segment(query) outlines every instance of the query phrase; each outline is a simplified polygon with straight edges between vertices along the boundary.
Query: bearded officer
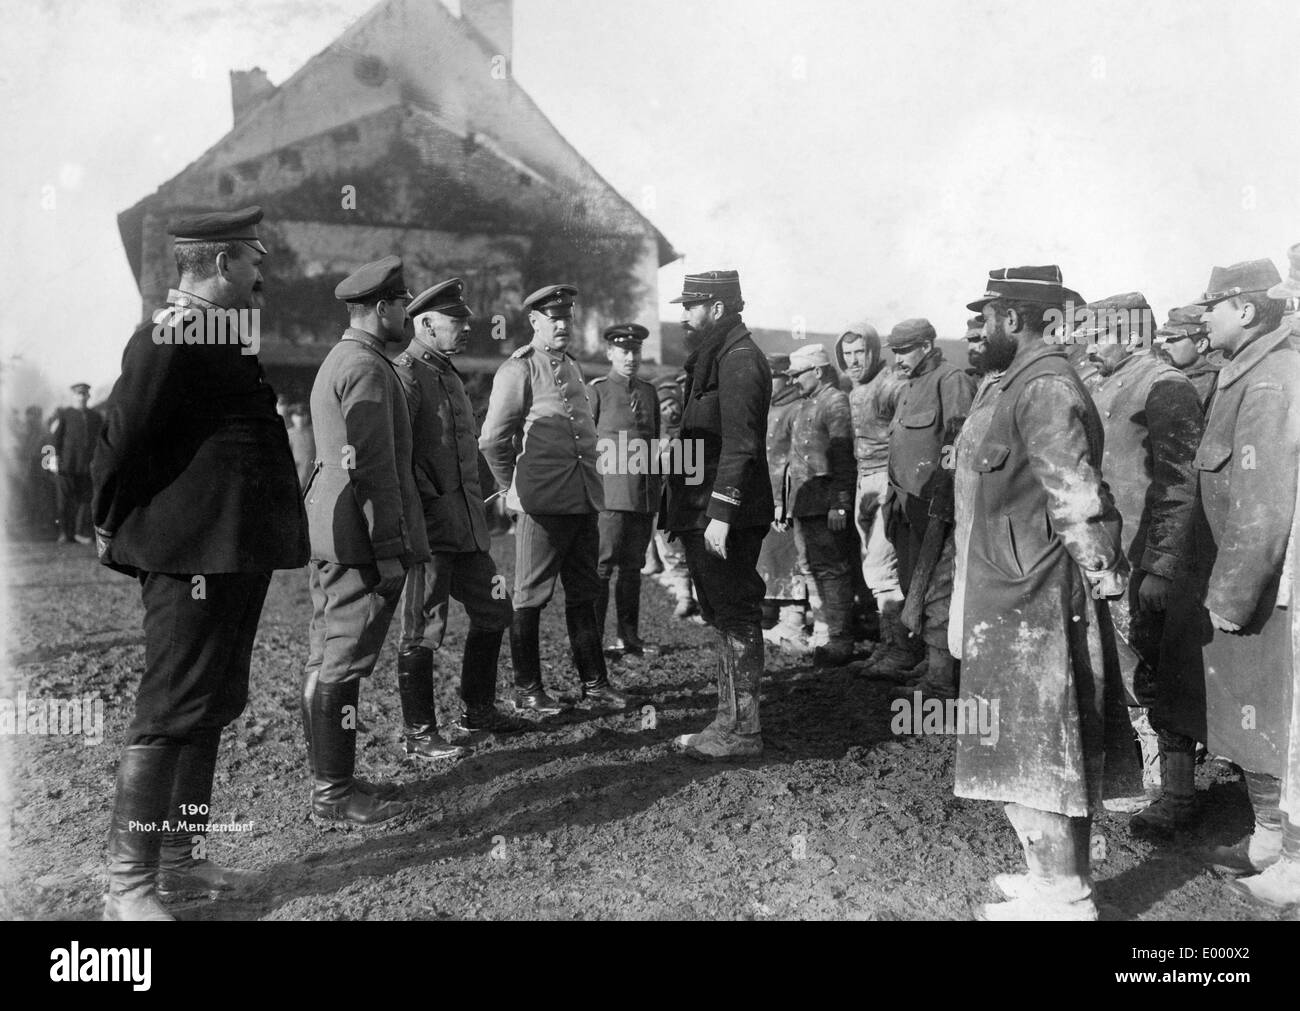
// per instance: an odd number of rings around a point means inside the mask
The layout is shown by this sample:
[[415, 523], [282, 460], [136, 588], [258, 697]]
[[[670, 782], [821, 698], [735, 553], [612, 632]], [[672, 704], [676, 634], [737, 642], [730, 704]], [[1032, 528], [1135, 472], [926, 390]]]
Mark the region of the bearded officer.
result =
[[[109, 878], [105, 920], [172, 919], [156, 900], [157, 892], [220, 891], [251, 882], [247, 874], [218, 867], [201, 854], [221, 733], [245, 708], [254, 638], [273, 569], [298, 569], [307, 559], [306, 525], [288, 440], [258, 358], [240, 341], [212, 340], [201, 324], [217, 312], [257, 310], [261, 303], [261, 264], [268, 251], [256, 234], [262, 211], [254, 206], [241, 211], [205, 213], [171, 225], [180, 279], [166, 306], [138, 328], [128, 342], [91, 469], [96, 544], [102, 564], [139, 579], [144, 607], [145, 666], [120, 762], [109, 839]], [[198, 831], [151, 831], [143, 827], [178, 821], [201, 824]], [[193, 343], [170, 339], [193, 327], [206, 339]]]
[[617, 635], [612, 650], [634, 656], [659, 652], [656, 647], [642, 641], [639, 631], [641, 569], [652, 534], [654, 517], [662, 491], [658, 449], [660, 418], [655, 388], [639, 377], [643, 341], [650, 335], [646, 328], [637, 324], [617, 324], [607, 328], [603, 336], [611, 366], [609, 373], [590, 382], [591, 408], [596, 427], [605, 505], [599, 516], [600, 547], [597, 571], [603, 587], [596, 603], [597, 625], [603, 639], [611, 578], [617, 568], [614, 586]]
[[407, 753], [430, 759], [456, 758], [465, 750], [443, 742], [437, 733], [433, 680], [434, 658], [444, 639], [450, 598], [455, 597], [465, 608], [470, 623], [463, 650], [460, 691], [463, 709], [457, 725], [465, 732], [513, 733], [526, 729], [527, 723], [499, 712], [495, 705], [498, 662], [502, 638], [512, 619], [511, 599], [490, 555], [491, 542], [480, 484], [476, 426], [473, 409], [452, 358], [467, 350], [472, 314], [464, 299], [464, 282], [454, 277], [420, 293], [407, 307], [416, 335], [395, 363], [411, 416], [414, 446], [414, 477], [420, 495], [432, 559], [409, 570], [400, 615], [398, 678], [404, 718]]
[[355, 776], [356, 720], [361, 681], [372, 673], [411, 566], [429, 560], [425, 526], [412, 469], [412, 427], [402, 386], [384, 348], [404, 340], [409, 295], [400, 257], [389, 256], [363, 266], [335, 287], [335, 297], [347, 305], [350, 324], [322, 363], [312, 388], [311, 407], [317, 446], [316, 467], [305, 494], [311, 541], [310, 587], [313, 606], [309, 657], [304, 671], [302, 703], [313, 777], [312, 814], [321, 821], [369, 827], [402, 814], [406, 806]]
[[713, 722], [703, 732], [677, 737], [675, 744], [696, 760], [742, 760], [763, 753], [759, 704], [764, 661], [761, 622], [765, 584], [757, 569], [762, 544], [775, 512], [765, 448], [771, 393], [771, 369], [740, 315], [745, 307], [737, 271], [712, 271], [685, 277], [683, 294], [672, 301], [682, 305], [682, 319], [689, 346], [682, 438], [703, 446], [703, 474], [669, 474], [665, 527], [681, 538], [704, 618], [718, 633], [718, 712]]
[[605, 501], [597, 464], [597, 439], [586, 386], [578, 365], [567, 350], [573, 335], [575, 286], [557, 283], [539, 289], [523, 300], [533, 332], [532, 341], [515, 352], [496, 372], [479, 445], [509, 508], [520, 513], [516, 528], [516, 562], [511, 647], [516, 679], [515, 708], [545, 715], [556, 715], [566, 707], [547, 693], [541, 679], [539, 614], [553, 596], [557, 578], [563, 581], [566, 603], [566, 623], [583, 701], [623, 709], [630, 699], [610, 683], [597, 626], [596, 601], [603, 587], [596, 570], [599, 544], [598, 515]]

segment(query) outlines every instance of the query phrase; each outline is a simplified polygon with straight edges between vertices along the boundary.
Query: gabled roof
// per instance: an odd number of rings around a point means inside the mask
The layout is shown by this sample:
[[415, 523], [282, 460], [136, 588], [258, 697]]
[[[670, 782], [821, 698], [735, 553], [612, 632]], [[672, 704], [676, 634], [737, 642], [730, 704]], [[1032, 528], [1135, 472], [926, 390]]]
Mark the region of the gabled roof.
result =
[[657, 242], [660, 265], [679, 257], [668, 241], [634, 206], [609, 185], [564, 138], [512, 77], [493, 77], [494, 46], [472, 25], [433, 0], [385, 0], [370, 10], [325, 49], [243, 115], [228, 134], [154, 194], [119, 216], [119, 227], [134, 273], [139, 277], [140, 236], [148, 206], [171, 191], [187, 190], [196, 175], [210, 177], [385, 112], [420, 113], [439, 127], [484, 150], [521, 177], [530, 175], [563, 193], [589, 204], [597, 217], [649, 230]]

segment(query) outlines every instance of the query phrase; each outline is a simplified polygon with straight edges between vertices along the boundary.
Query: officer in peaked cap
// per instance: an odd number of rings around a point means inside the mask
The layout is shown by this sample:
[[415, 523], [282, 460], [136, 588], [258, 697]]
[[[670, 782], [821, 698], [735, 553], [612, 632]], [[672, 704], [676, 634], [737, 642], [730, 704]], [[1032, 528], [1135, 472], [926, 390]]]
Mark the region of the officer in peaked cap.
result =
[[682, 305], [682, 325], [692, 352], [688, 358], [682, 437], [686, 444], [703, 447], [703, 473], [668, 475], [664, 527], [681, 539], [705, 621], [713, 625], [719, 637], [719, 708], [716, 720], [700, 733], [680, 736], [675, 744], [696, 760], [742, 760], [762, 753], [760, 690], [764, 664], [761, 618], [765, 584], [756, 567], [763, 542], [775, 510], [765, 448], [772, 392], [770, 367], [740, 315], [745, 309], [738, 272], [730, 270], [685, 275], [682, 294], [672, 301]]
[[[138, 328], [127, 343], [91, 470], [94, 488], [93, 511], [97, 547], [103, 564], [139, 579], [144, 607], [145, 667], [120, 762], [109, 844], [108, 919], [171, 919], [157, 901], [157, 891], [225, 890], [247, 883], [249, 875], [220, 868], [204, 857], [192, 831], [151, 832], [139, 826], [196, 821], [193, 811], [208, 811], [221, 731], [245, 709], [254, 636], [273, 569], [298, 569], [307, 559], [306, 525], [288, 437], [256, 355], [234, 344], [158, 344], [152, 318]], [[180, 279], [155, 317], [189, 309], [249, 309], [259, 297], [264, 248], [255, 231], [261, 210], [192, 214], [171, 226]]]
[[86, 383], [75, 383], [70, 388], [74, 396], [74, 406], [61, 408], [54, 413], [52, 430], [54, 453], [48, 465], [55, 478], [59, 543], [93, 544], [90, 518], [92, 485], [90, 465], [103, 423], [102, 415], [89, 407], [90, 386]]
[[480, 482], [476, 416], [453, 358], [467, 350], [472, 314], [464, 299], [465, 286], [461, 278], [449, 279], [420, 292], [407, 308], [414, 322], [414, 337], [395, 363], [410, 413], [414, 440], [414, 472], [432, 559], [409, 569], [400, 614], [398, 669], [408, 754], [433, 759], [458, 757], [464, 750], [444, 743], [438, 735], [433, 689], [434, 657], [443, 644], [451, 596], [462, 602], [470, 622], [463, 649], [460, 688], [462, 708], [457, 727], [466, 732], [512, 733], [528, 728], [525, 722], [498, 712], [495, 705], [498, 659], [503, 636], [512, 619], [512, 604], [489, 552], [491, 542]]
[[539, 624], [541, 611], [552, 598], [557, 578], [564, 583], [567, 631], [584, 701], [623, 709], [630, 699], [610, 683], [597, 624], [596, 603], [603, 587], [597, 572], [599, 541], [598, 514], [604, 507], [603, 485], [596, 465], [599, 452], [588, 392], [580, 368], [567, 351], [573, 332], [573, 303], [579, 291], [571, 284], [552, 284], [535, 291], [524, 300], [533, 334], [531, 342], [517, 350], [496, 372], [479, 446], [510, 509], [520, 512], [516, 528], [516, 558], [511, 645], [516, 678], [515, 708], [553, 716], [565, 706], [546, 692], [541, 675]]
[[242, 242], [259, 254], [268, 255], [268, 251], [261, 241], [256, 228], [264, 216], [260, 207], [252, 206], [240, 210], [228, 212], [207, 212], [175, 219], [168, 227], [168, 234], [174, 237], [174, 242], [180, 246], [199, 243], [219, 243]]
[[[317, 449], [315, 468], [304, 493], [311, 541], [310, 587], [313, 604], [309, 651], [302, 684], [302, 708], [313, 776], [312, 815], [322, 821], [367, 826], [398, 816], [406, 807], [355, 776], [355, 714], [362, 680], [372, 673], [406, 580], [406, 570], [429, 559], [426, 530], [412, 466], [412, 429], [403, 386], [384, 349], [406, 338], [408, 293], [399, 256], [388, 256], [364, 265], [337, 285], [334, 296], [347, 305], [350, 324], [324, 360], [314, 381], [310, 403]], [[407, 744], [427, 738], [428, 727], [412, 732], [408, 725]]]
[[638, 656], [658, 649], [642, 641], [639, 632], [641, 570], [653, 531], [653, 521], [662, 493], [659, 450], [660, 414], [655, 388], [639, 377], [643, 343], [650, 332], [639, 324], [626, 323], [609, 326], [603, 334], [611, 370], [588, 385], [592, 412], [601, 453], [604, 507], [599, 516], [600, 545], [597, 572], [603, 587], [596, 603], [597, 624], [603, 638], [610, 586], [615, 568], [619, 571], [614, 584], [617, 636], [611, 647], [616, 653]]

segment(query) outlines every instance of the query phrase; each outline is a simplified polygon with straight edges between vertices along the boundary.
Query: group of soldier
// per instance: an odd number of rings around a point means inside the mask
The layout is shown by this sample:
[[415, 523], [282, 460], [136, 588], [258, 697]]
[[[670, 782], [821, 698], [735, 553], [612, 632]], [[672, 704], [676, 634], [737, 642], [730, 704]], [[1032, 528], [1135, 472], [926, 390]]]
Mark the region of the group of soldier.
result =
[[[880, 334], [867, 323], [846, 329], [834, 349], [850, 385], [846, 395], [825, 348], [815, 344], [776, 359], [767, 451], [777, 504], [773, 533], [764, 548], [769, 598], [781, 617], [765, 634], [783, 650], [806, 651], [803, 597], [812, 605], [814, 665], [843, 666], [855, 649], [854, 556], [878, 614], [879, 646], [851, 669], [916, 705], [957, 699], [973, 730], [958, 735], [956, 794], [1003, 802], [1024, 849], [1029, 872], [994, 879], [1006, 901], [980, 907], [988, 919], [1096, 918], [1089, 868], [1090, 817], [1100, 806], [1133, 813], [1132, 830], [1165, 835], [1194, 823], [1197, 743], [1241, 768], [1257, 823], [1249, 840], [1203, 853], [1243, 896], [1272, 907], [1300, 903], [1300, 704], [1297, 700], [1295, 597], [1297, 468], [1300, 462], [1300, 324], [1285, 308], [1300, 295], [1300, 245], [1285, 282], [1268, 259], [1215, 268], [1200, 301], [1174, 309], [1160, 328], [1142, 293], [1130, 292], [1088, 303], [1065, 285], [1056, 266], [993, 270], [968, 326], [969, 369], [945, 361], [928, 320], [904, 320], [886, 338], [894, 363], [882, 363]], [[976, 737], [972, 707], [998, 704], [997, 743]], [[855, 511], [858, 544], [844, 522], [848, 507]]]
[[[678, 617], [696, 610], [716, 634], [718, 705], [713, 722], [674, 744], [697, 761], [744, 760], [763, 754], [760, 707], [765, 641], [798, 641], [804, 596], [813, 603], [815, 666], [849, 665], [862, 637], [862, 602], [878, 615], [880, 644], [856, 670], [926, 696], [1001, 701], [997, 746], [959, 738], [956, 793], [1004, 802], [1023, 844], [1030, 873], [997, 879], [1009, 901], [983, 907], [988, 918], [1096, 918], [1088, 867], [1088, 823], [1137, 735], [1150, 755], [1148, 825], [1169, 830], [1190, 819], [1196, 742], [1245, 768], [1260, 825], [1238, 861], [1246, 888], [1267, 899], [1300, 900], [1300, 784], [1287, 777], [1292, 655], [1283, 562], [1294, 512], [1300, 355], [1283, 300], [1298, 293], [1266, 260], [1215, 271], [1200, 310], [1178, 310], [1157, 336], [1134, 324], [1140, 295], [1088, 305], [1092, 330], [1071, 324], [1077, 298], [1053, 266], [994, 270], [973, 309], [970, 371], [944, 361], [927, 320], [904, 320], [889, 333], [890, 365], [870, 324], [847, 329], [833, 349], [852, 386], [846, 395], [825, 347], [809, 345], [774, 364], [745, 327], [737, 272], [688, 274], [679, 297], [688, 352], [683, 386], [653, 386], [639, 377], [644, 327], [628, 322], [604, 330], [610, 373], [588, 384], [571, 353], [578, 289], [551, 283], [522, 300], [533, 335], [499, 367], [480, 431], [454, 358], [466, 349], [472, 314], [456, 277], [411, 295], [398, 256], [363, 265], [335, 288], [349, 323], [321, 366], [310, 395], [316, 459], [301, 481], [257, 357], [227, 343], [160, 341], [146, 323], [129, 340], [93, 464], [95, 537], [101, 562], [139, 579], [145, 611], [146, 665], [120, 765], [110, 833], [106, 919], [170, 919], [159, 895], [245, 888], [258, 876], [210, 862], [188, 811], [208, 810], [221, 731], [245, 708], [253, 640], [273, 570], [308, 567], [313, 610], [300, 696], [315, 820], [327, 825], [372, 827], [407, 811], [398, 789], [356, 776], [357, 704], [398, 614], [398, 682], [406, 754], [437, 763], [457, 760], [478, 735], [524, 733], [572, 706], [622, 711], [636, 698], [612, 682], [606, 656], [654, 653], [639, 631], [640, 575], [650, 546], [679, 590]], [[187, 217], [171, 226], [180, 280], [154, 318], [180, 327], [210, 309], [257, 308], [261, 299], [260, 208]], [[578, 693], [566, 701], [542, 680], [540, 619], [560, 580]], [[455, 733], [440, 729], [433, 682], [453, 597], [467, 612]], [[516, 518], [513, 590], [492, 562], [486, 504], [501, 495]], [[497, 709], [497, 664], [507, 629], [514, 680], [510, 713]], [[1246, 698], [1259, 714], [1247, 734], [1228, 717]], [[605, 649], [611, 587], [616, 634]], [[481, 487], [480, 454], [497, 487]]]

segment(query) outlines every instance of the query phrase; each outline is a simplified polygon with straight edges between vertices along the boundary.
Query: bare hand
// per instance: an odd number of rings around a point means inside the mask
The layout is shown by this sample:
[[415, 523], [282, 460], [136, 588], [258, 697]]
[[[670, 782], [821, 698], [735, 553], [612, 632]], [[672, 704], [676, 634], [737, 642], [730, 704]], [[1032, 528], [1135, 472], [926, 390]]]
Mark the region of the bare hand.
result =
[[1215, 629], [1227, 632], [1239, 632], [1243, 626], [1226, 619], [1210, 610], [1209, 614], [1211, 622]]
[[1142, 609], [1154, 612], [1165, 612], [1167, 605], [1169, 592], [1171, 587], [1171, 580], [1148, 572], [1144, 574], [1138, 589], [1139, 602]]
[[835, 508], [828, 511], [827, 516], [828, 529], [833, 532], [843, 532], [847, 527], [847, 510]]
[[730, 524], [714, 518], [709, 522], [704, 534], [706, 549], [711, 553], [722, 559], [726, 560], [726, 542], [730, 528]]
[[378, 561], [379, 582], [374, 591], [383, 597], [390, 597], [400, 593], [405, 581], [406, 570], [401, 561], [395, 558], [389, 558]]

